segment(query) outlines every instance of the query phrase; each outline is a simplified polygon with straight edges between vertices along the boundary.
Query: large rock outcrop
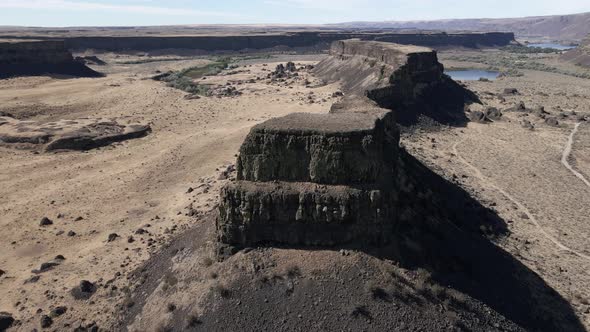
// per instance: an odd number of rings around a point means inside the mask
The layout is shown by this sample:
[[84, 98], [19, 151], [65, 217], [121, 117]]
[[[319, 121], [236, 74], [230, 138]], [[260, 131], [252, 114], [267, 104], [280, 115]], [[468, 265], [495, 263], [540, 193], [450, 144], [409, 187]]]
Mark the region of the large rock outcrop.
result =
[[[436, 200], [431, 189], [420, 182], [427, 172], [416, 172], [415, 162], [399, 147], [399, 131], [395, 118], [398, 112], [383, 108], [366, 96], [377, 91], [393, 90], [380, 95], [382, 103], [388, 98], [413, 101], [417, 96], [415, 92], [431, 85], [444, 84], [445, 78], [434, 51], [419, 47], [352, 40], [333, 43], [333, 59], [323, 62], [318, 68], [318, 73], [333, 80], [342, 79], [345, 89], [352, 94], [347, 102], [336, 104], [331, 113], [319, 115], [298, 113], [267, 121], [252, 128], [241, 148], [237, 163], [237, 180], [222, 189], [217, 226], [219, 241], [225, 245], [243, 247], [266, 243], [324, 246], [352, 243], [383, 245], [393, 238], [392, 234], [403, 225], [421, 219], [413, 217], [430, 210]], [[399, 102], [400, 109], [406, 104]]]
[[[381, 107], [393, 110], [397, 122], [403, 125], [412, 125], [419, 121], [421, 117], [427, 117], [439, 123], [450, 124], [463, 124], [467, 122], [463, 110], [465, 102], [477, 102], [477, 97], [444, 74], [444, 66], [438, 62], [437, 53], [428, 48], [379, 42], [370, 42], [354, 39], [333, 42], [329, 56], [315, 67], [315, 74], [329, 82], [339, 81], [348, 97], [333, 107], [333, 113], [356, 108], [358, 97], [365, 97], [375, 102]], [[353, 102], [352, 108], [346, 105]]]
[[0, 78], [4, 78], [16, 76], [33, 76], [37, 75], [54, 74], [81, 77], [99, 77], [103, 75], [91, 69], [81, 62], [75, 61], [71, 53], [67, 50], [64, 41], [48, 40], [44, 41], [28, 40], [0, 40]]
[[270, 120], [254, 127], [243, 144], [237, 163], [238, 180], [257, 181], [284, 181], [309, 182], [321, 184], [374, 184], [382, 182], [389, 175], [392, 161], [395, 157], [395, 151], [390, 146], [397, 144], [397, 136], [390, 127], [387, 111], [379, 114], [344, 113], [340, 114], [314, 114], [296, 113], [280, 118]]
[[244, 246], [270, 242], [298, 245], [329, 245], [357, 241], [379, 244], [386, 240], [382, 236], [393, 229], [393, 198], [389, 191], [397, 157], [398, 136], [391, 125], [390, 112], [383, 110], [379, 113], [351, 113], [318, 115], [298, 113], [265, 122], [253, 128], [241, 148], [237, 166], [237, 181], [223, 188], [221, 195], [220, 212], [217, 225], [221, 243], [239, 246]]

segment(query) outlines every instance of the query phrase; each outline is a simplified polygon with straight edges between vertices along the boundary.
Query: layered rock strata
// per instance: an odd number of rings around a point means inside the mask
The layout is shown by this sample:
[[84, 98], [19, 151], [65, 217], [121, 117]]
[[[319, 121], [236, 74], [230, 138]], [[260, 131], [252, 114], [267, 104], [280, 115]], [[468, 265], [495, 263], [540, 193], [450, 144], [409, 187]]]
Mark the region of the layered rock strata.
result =
[[[466, 47], [471, 48], [505, 46], [513, 42], [515, 38], [514, 34], [508, 32], [486, 33], [453, 33], [423, 32], [414, 33], [362, 32], [310, 32], [267, 33], [263, 34], [245, 34], [239, 33], [223, 35], [163, 36], [146, 35], [142, 36], [77, 36], [71, 37], [66, 35], [58, 37], [64, 40], [68, 49], [85, 50], [92, 49], [110, 51], [150, 51], [166, 49], [184, 49], [199, 50], [208, 52], [253, 50], [268, 49], [280, 47], [326, 49], [335, 41], [355, 38], [403, 44], [418, 45], [433, 47]], [[45, 40], [55, 40], [47, 35], [38, 35], [34, 38]], [[6, 36], [2, 38], [9, 38], [12, 36]]]
[[[397, 122], [403, 125], [413, 125], [422, 117], [427, 117], [439, 123], [450, 124], [461, 124], [467, 122], [463, 109], [465, 102], [477, 102], [477, 97], [444, 74], [444, 66], [438, 62], [436, 51], [423, 47], [364, 41], [357, 39], [333, 42], [329, 56], [314, 68], [314, 73], [328, 82], [340, 82], [347, 97], [333, 106], [332, 112], [337, 113], [343, 109], [350, 110], [355, 108], [360, 96], [370, 99], [381, 107], [394, 111]], [[352, 107], [346, 106], [352, 102]]]
[[[392, 91], [383, 94], [383, 99], [394, 99], [402, 108], [404, 99], [412, 101], [422, 97], [415, 91], [445, 83], [441, 65], [437, 60], [435, 51], [424, 48], [353, 40], [334, 43], [332, 59], [321, 64], [317, 72], [334, 80], [342, 80], [343, 87], [350, 94], [345, 102], [337, 104], [329, 114], [294, 113], [284, 117], [270, 120], [253, 127], [243, 144], [237, 162], [237, 180], [222, 189], [217, 224], [217, 234], [222, 244], [238, 247], [252, 246], [267, 243], [322, 246], [353, 243], [381, 245], [390, 242], [396, 230], [428, 207], [415, 207], [425, 200], [433, 202], [431, 190], [420, 185], [420, 175], [406, 169], [408, 157], [399, 147], [399, 130], [396, 124], [396, 112], [380, 107], [371, 95], [388, 89]], [[330, 67], [337, 63], [341, 68]]]
[[54, 74], [82, 77], [98, 77], [102, 75], [91, 69], [84, 64], [74, 60], [73, 56], [67, 49], [64, 41], [50, 40], [43, 41], [29, 40], [0, 40], [0, 78], [19, 76]]
[[392, 231], [394, 215], [393, 210], [393, 197], [390, 190], [397, 157], [397, 135], [388, 132], [388, 111], [380, 114], [368, 114], [354, 113], [317, 115], [297, 113], [265, 122], [253, 128], [241, 148], [237, 164], [237, 181], [224, 187], [221, 194], [220, 214], [217, 225], [220, 242], [243, 247], [268, 242], [296, 245], [329, 245], [358, 241], [380, 244], [385, 241], [382, 235]]

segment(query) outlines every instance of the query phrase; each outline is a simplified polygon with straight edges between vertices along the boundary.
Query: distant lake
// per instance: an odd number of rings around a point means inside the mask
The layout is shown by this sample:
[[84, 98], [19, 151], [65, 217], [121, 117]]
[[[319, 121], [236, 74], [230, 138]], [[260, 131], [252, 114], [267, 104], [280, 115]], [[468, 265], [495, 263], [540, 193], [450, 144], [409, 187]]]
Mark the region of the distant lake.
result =
[[478, 80], [481, 78], [485, 78], [489, 80], [496, 80], [500, 73], [496, 71], [477, 70], [473, 69], [474, 70], [457, 70], [445, 71], [445, 73], [455, 80], [471, 81]]
[[527, 47], [533, 47], [546, 48], [550, 48], [560, 50], [567, 50], [572, 49], [577, 47], [575, 46], [568, 46], [559, 44], [551, 43], [540, 43], [536, 44], [528, 44]]

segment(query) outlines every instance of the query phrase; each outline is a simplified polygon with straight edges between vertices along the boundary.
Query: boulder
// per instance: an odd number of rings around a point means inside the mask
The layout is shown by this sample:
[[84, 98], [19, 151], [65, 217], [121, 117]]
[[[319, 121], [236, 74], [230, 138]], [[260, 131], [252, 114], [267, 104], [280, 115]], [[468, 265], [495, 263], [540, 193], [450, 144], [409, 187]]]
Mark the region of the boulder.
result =
[[15, 320], [11, 314], [6, 312], [0, 312], [0, 332], [6, 331], [7, 330], [14, 324]]
[[294, 182], [276, 182], [258, 183], [247, 181], [239, 181], [230, 184], [222, 189], [219, 209], [220, 213], [217, 223], [218, 239], [223, 243], [245, 247], [269, 242], [296, 245], [331, 246], [337, 244], [356, 242], [376, 244], [384, 244], [387, 238], [383, 235], [393, 232], [393, 207], [388, 196], [378, 188], [355, 187]]
[[485, 123], [488, 121], [484, 113], [480, 111], [471, 111], [468, 115], [469, 118], [471, 122]]
[[515, 88], [505, 88], [503, 92], [503, 95], [518, 95], [519, 93], [517, 89]]
[[488, 107], [487, 109], [486, 107], [485, 114], [486, 118], [490, 119], [491, 120], [499, 120], [501, 119], [503, 115], [501, 111], [496, 108], [492, 107]]
[[529, 120], [523, 119], [521, 122], [521, 126], [526, 129], [533, 130], [535, 128], [534, 126]]
[[557, 118], [553, 117], [549, 117], [545, 119], [545, 123], [550, 126], [554, 127], [558, 127], [559, 126], [559, 122]]

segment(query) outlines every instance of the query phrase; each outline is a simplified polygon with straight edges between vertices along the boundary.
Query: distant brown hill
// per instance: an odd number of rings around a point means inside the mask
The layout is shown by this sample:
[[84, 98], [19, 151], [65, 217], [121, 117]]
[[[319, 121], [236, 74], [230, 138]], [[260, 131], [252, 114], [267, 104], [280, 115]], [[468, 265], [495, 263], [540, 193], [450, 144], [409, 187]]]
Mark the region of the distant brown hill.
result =
[[409, 29], [413, 28], [418, 29], [455, 31], [460, 30], [495, 31], [508, 31], [513, 32], [519, 37], [537, 37], [563, 41], [581, 41], [590, 31], [590, 13], [582, 13], [580, 14], [515, 18], [491, 19], [457, 19], [426, 21], [409, 21], [397, 22], [393, 21], [379, 22], [354, 22], [338, 24], [334, 26], [352, 28], [390, 28]]
[[590, 67], [590, 35], [588, 35], [582, 42], [578, 48], [569, 51], [564, 54], [560, 59], [567, 61], [580, 65]]

